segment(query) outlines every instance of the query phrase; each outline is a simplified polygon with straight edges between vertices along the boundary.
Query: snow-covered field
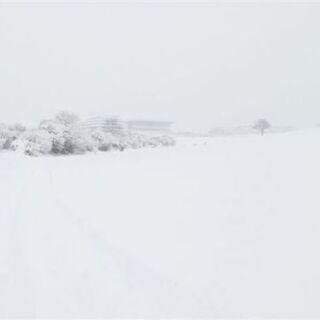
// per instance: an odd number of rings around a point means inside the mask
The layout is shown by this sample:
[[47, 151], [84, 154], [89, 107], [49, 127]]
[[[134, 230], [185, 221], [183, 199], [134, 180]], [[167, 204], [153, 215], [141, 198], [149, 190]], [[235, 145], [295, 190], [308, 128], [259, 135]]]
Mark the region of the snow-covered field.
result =
[[11, 153], [0, 152], [0, 317], [84, 318], [111, 317], [141, 318], [284, 317], [320, 317], [320, 197], [320, 153], [319, 149], [320, 129], [280, 134], [209, 139], [180, 138], [176, 147], [134, 150], [77, 156], [32, 158]]

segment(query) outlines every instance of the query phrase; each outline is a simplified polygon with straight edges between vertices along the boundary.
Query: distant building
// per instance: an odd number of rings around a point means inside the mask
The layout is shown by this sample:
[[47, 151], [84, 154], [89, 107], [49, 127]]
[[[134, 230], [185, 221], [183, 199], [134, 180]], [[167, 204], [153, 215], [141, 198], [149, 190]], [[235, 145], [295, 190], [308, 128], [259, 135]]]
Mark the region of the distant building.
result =
[[127, 125], [129, 132], [138, 132], [163, 133], [171, 133], [173, 123], [168, 121], [164, 121], [144, 120], [132, 120], [134, 121], [129, 121], [128, 120]]
[[114, 134], [122, 134], [126, 132], [127, 128], [126, 123], [122, 121], [116, 117], [95, 117], [87, 120], [82, 123], [82, 127], [89, 129], [89, 130], [100, 129], [106, 132], [108, 132]]
[[116, 117], [94, 117], [82, 122], [81, 126], [89, 130], [100, 129], [106, 132], [114, 134], [134, 133], [138, 133], [147, 134], [147, 133], [154, 134], [167, 134], [171, 133], [172, 122], [166, 121], [140, 120], [127, 121], [123, 121]]

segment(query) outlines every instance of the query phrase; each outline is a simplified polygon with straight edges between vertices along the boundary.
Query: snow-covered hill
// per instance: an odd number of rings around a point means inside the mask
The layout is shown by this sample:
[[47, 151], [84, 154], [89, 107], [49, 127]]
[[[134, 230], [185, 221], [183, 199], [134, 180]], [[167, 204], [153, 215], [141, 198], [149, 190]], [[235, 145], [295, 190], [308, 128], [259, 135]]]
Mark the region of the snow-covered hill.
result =
[[319, 190], [320, 172], [319, 129], [264, 136], [249, 136], [225, 138], [181, 138], [175, 148], [132, 150], [80, 156], [32, 158], [11, 153], [0, 153], [0, 317], [48, 317], [80, 318], [114, 317], [138, 318], [286, 317], [320, 317], [319, 297], [320, 293], [320, 211]]

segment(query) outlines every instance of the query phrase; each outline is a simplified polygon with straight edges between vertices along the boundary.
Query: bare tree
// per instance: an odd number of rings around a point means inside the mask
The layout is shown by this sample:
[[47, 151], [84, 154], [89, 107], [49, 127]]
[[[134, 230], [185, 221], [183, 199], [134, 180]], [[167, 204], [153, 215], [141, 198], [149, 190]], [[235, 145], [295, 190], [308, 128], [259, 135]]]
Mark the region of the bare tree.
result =
[[257, 120], [253, 127], [254, 129], [259, 131], [263, 137], [265, 130], [269, 129], [271, 126], [270, 122], [268, 120], [264, 119], [261, 119]]

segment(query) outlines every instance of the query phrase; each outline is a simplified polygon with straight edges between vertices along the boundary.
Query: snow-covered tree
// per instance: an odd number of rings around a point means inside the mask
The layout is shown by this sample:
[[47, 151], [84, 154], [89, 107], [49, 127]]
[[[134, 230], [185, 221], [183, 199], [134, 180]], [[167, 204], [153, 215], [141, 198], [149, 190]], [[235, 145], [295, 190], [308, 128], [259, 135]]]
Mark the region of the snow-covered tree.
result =
[[69, 136], [67, 127], [63, 124], [59, 122], [56, 120], [45, 120], [40, 123], [39, 128], [49, 133], [51, 138], [52, 144], [52, 153], [57, 154], [64, 154], [65, 152], [65, 144], [68, 137]]
[[258, 120], [257, 120], [253, 127], [254, 129], [259, 131], [262, 134], [260, 135], [264, 135], [265, 131], [266, 130], [270, 128], [271, 126], [270, 122], [268, 120], [264, 119], [260, 119]]
[[63, 111], [61, 112], [60, 112], [55, 116], [55, 120], [59, 123], [65, 126], [69, 126], [67, 127], [73, 126], [79, 122], [79, 118], [76, 114], [69, 112]]

